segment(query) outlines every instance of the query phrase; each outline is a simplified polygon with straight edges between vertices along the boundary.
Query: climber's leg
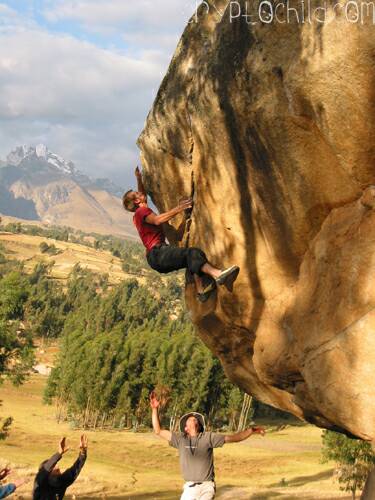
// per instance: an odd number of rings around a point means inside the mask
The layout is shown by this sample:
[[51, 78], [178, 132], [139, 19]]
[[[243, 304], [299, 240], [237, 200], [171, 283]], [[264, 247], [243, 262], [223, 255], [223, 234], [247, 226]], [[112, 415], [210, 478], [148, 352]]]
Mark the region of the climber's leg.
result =
[[204, 252], [198, 248], [192, 247], [187, 249], [187, 269], [193, 277], [196, 287], [198, 300], [202, 302], [206, 302], [216, 286], [214, 282], [209, 283], [205, 288], [202, 280], [203, 274], [210, 274], [204, 273], [203, 268], [205, 267], [209, 269], [216, 270], [208, 262], [207, 258]]
[[[210, 296], [211, 292], [214, 290], [216, 285], [226, 285], [229, 290], [230, 290], [239, 273], [239, 266], [233, 266], [225, 270], [221, 270], [211, 265], [208, 261], [206, 256], [203, 251], [197, 248], [189, 248], [188, 258], [187, 256], [188, 269], [194, 276], [198, 294], [198, 299], [202, 302], [206, 302]], [[203, 285], [201, 278], [202, 274], [206, 274], [215, 280], [207, 285], [202, 292]]]
[[240, 270], [238, 266], [232, 266], [224, 270], [216, 268], [209, 263], [204, 253], [201, 249], [195, 248], [189, 248], [188, 261], [188, 269], [194, 274], [202, 275], [202, 273], [206, 274], [214, 279], [217, 285], [226, 285], [228, 286], [234, 283], [238, 275]]
[[198, 295], [201, 301], [204, 297], [207, 301], [209, 291], [208, 288], [204, 289], [200, 271], [200, 268], [208, 261], [205, 255], [201, 250], [196, 249], [173, 247], [166, 245], [155, 247], [147, 254], [147, 260], [151, 268], [161, 273], [167, 273], [183, 269], [188, 269], [193, 275]]
[[239, 266], [232, 266], [228, 268], [224, 270], [223, 270], [218, 278], [216, 278], [216, 282], [218, 285], [222, 285], [231, 286], [237, 278], [240, 270]]
[[203, 273], [213, 278], [218, 285], [233, 283], [238, 275], [239, 269], [236, 265], [223, 271], [212, 266], [209, 262], [205, 254], [201, 249], [193, 247], [187, 248], [172, 247], [168, 245], [162, 245], [153, 248], [147, 255], [148, 262], [151, 268], [161, 273], [167, 273], [186, 268], [193, 275], [197, 290], [199, 300], [205, 302], [215, 287], [211, 282], [205, 289], [202, 280]]
[[160, 273], [167, 273], [178, 270], [182, 269], [187, 268], [187, 261], [188, 249], [185, 248], [173, 247], [166, 245], [161, 246], [153, 247], [151, 251], [147, 254], [147, 260], [151, 268], [155, 270]]

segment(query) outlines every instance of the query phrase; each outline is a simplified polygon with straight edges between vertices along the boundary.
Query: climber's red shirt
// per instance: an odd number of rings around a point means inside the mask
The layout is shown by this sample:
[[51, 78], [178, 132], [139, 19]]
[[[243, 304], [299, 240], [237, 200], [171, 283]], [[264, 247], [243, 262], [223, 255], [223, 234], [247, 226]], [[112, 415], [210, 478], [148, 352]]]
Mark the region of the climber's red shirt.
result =
[[148, 224], [144, 219], [153, 212], [149, 207], [139, 207], [136, 211], [133, 218], [134, 223], [138, 231], [140, 237], [143, 243], [146, 248], [148, 253], [154, 246], [164, 244], [165, 242], [165, 237], [161, 226], [157, 226], [152, 224]]

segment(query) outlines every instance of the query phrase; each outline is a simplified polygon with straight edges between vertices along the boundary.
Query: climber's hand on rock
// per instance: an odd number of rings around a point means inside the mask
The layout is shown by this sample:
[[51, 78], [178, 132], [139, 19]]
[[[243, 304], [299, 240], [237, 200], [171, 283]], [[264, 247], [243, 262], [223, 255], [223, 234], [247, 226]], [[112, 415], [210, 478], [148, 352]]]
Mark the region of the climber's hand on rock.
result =
[[179, 202], [179, 208], [182, 210], [180, 211], [191, 209], [193, 206], [193, 202], [192, 198], [187, 198], [189, 199], [184, 199]]
[[140, 178], [142, 178], [142, 174], [138, 165], [135, 170], [135, 175], [137, 179]]

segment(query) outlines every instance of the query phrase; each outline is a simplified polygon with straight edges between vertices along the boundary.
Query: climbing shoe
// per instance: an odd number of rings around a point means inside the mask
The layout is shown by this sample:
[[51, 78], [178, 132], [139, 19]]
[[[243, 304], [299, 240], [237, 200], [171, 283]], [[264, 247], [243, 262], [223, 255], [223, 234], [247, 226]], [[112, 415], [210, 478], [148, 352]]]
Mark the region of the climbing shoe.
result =
[[234, 283], [238, 276], [240, 269], [238, 266], [231, 266], [231, 267], [223, 271], [219, 277], [216, 280], [217, 285], [224, 285], [228, 286]]

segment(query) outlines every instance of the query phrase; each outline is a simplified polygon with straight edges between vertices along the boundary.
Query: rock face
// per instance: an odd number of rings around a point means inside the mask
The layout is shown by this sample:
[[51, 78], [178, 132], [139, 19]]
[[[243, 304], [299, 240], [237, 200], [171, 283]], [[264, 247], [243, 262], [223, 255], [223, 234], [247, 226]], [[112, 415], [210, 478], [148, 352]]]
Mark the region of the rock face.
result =
[[184, 33], [139, 140], [148, 189], [159, 210], [170, 209], [183, 197], [194, 195], [194, 210], [182, 243], [201, 247], [217, 266], [241, 265], [241, 272], [233, 291], [220, 288], [208, 303], [201, 305], [196, 301], [193, 284], [188, 283], [186, 290], [187, 303], [201, 338], [220, 359], [229, 378], [257, 398], [323, 427], [339, 430], [367, 439], [375, 439], [375, 187], [375, 115], [375, 36], [371, 19], [363, 14], [362, 22], [353, 22], [354, 12], [319, 0], [313, 4], [322, 10], [310, 12], [311, 22], [306, 21], [308, 13], [305, 5], [305, 23], [301, 22], [301, 2], [288, 5], [298, 10], [300, 18], [280, 7], [278, 11], [279, 22], [258, 11], [259, 2], [217, 0], [204, 2]]

